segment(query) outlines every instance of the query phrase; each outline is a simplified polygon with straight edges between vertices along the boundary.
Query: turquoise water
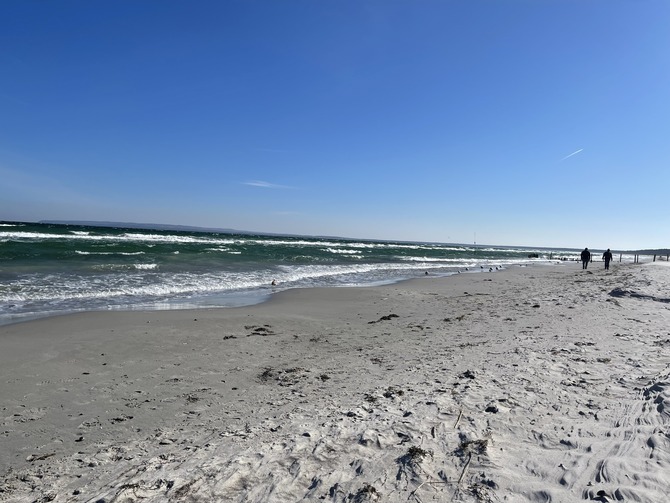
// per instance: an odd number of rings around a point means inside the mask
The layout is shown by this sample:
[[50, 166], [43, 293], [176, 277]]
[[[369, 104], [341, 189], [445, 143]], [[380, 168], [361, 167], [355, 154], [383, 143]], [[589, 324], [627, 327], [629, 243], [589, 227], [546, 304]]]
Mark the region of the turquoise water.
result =
[[163, 309], [235, 306], [259, 302], [275, 291], [294, 287], [359, 286], [389, 283], [430, 274], [445, 275], [468, 271], [489, 271], [527, 263], [547, 263], [577, 256], [577, 251], [422, 243], [222, 233], [2, 222], [0, 226], [0, 324], [46, 315], [75, 311], [121, 309]]

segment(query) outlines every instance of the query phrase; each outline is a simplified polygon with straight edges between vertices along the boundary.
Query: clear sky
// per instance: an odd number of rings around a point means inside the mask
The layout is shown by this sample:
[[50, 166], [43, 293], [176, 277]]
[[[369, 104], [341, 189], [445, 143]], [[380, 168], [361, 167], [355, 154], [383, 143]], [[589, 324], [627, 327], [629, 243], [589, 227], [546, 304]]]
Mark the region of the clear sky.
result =
[[666, 0], [370, 0], [67, 1], [6, 0], [0, 3], [0, 220], [98, 220], [207, 226], [267, 232], [444, 242], [627, 249], [670, 247], [670, 2]]

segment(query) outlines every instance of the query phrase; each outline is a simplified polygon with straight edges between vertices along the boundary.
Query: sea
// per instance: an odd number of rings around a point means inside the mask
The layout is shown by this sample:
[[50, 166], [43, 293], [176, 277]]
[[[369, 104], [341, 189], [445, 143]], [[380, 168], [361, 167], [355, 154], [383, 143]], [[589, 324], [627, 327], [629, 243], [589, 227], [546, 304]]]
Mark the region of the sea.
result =
[[0, 325], [57, 314], [102, 310], [153, 310], [242, 306], [262, 302], [276, 292], [293, 288], [331, 287], [381, 285], [429, 275], [444, 276], [460, 273], [494, 272], [514, 266], [530, 264], [549, 264], [578, 258], [579, 250], [410, 242], [199, 231], [40, 223], [0, 222]]

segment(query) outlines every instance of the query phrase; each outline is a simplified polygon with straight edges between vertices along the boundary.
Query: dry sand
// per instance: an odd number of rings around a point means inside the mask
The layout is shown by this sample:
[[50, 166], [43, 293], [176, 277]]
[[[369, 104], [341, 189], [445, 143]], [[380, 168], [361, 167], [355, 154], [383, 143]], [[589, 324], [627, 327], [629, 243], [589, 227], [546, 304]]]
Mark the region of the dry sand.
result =
[[296, 290], [281, 293], [263, 305], [223, 310], [86, 313], [0, 327], [0, 501], [181, 502], [366, 502], [483, 502], [668, 501], [670, 486], [670, 266], [616, 264], [607, 272], [596, 262], [587, 272], [574, 262], [560, 265], [416, 280], [386, 287]]

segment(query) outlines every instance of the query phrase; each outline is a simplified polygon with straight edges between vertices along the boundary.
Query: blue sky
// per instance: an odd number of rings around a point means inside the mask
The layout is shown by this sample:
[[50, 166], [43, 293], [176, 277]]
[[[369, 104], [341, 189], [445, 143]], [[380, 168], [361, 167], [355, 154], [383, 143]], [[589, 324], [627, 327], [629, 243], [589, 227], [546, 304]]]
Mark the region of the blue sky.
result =
[[667, 212], [670, 171], [670, 2], [663, 0], [409, 0], [82, 1], [7, 0], [0, 4], [0, 219], [35, 221], [46, 219], [102, 220], [211, 226], [270, 232], [446, 242], [522, 245], [632, 249], [670, 246], [670, 218]]

